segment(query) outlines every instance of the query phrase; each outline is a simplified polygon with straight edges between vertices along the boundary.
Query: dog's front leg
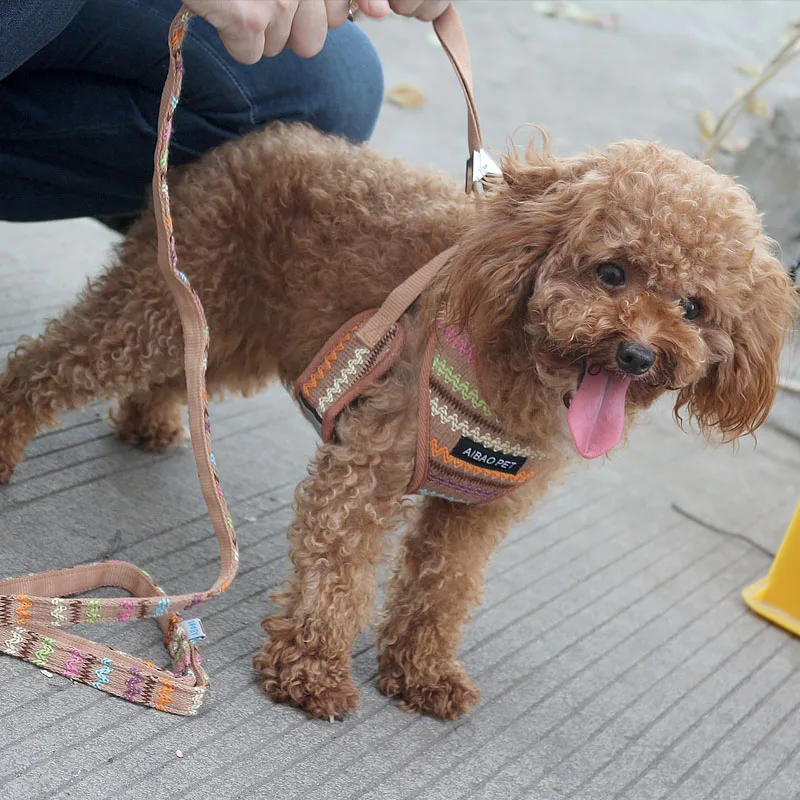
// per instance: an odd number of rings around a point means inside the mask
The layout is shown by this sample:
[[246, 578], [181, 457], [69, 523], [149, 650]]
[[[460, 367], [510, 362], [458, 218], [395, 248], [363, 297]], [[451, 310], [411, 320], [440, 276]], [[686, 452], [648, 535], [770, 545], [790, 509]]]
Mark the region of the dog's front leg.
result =
[[349, 677], [353, 640], [366, 624], [375, 592], [377, 561], [381, 553], [384, 532], [397, 523], [403, 491], [409, 477], [407, 467], [399, 471], [395, 460], [361, 447], [330, 444], [321, 446], [307, 478], [296, 491], [296, 518], [289, 531], [294, 571], [287, 590], [273, 596], [282, 611], [266, 618], [262, 624], [270, 639], [253, 659], [264, 691], [271, 699], [303, 708], [311, 717], [338, 718], [357, 709], [359, 693]]
[[400, 698], [405, 710], [424, 712], [441, 719], [454, 720], [477, 705], [480, 694], [456, 659], [456, 652], [471, 606], [481, 602], [484, 568], [511, 520], [527, 505], [522, 497], [510, 496], [483, 506], [468, 506], [433, 497], [425, 498], [417, 525], [407, 534], [388, 592], [388, 597], [379, 632], [379, 689], [388, 696]]

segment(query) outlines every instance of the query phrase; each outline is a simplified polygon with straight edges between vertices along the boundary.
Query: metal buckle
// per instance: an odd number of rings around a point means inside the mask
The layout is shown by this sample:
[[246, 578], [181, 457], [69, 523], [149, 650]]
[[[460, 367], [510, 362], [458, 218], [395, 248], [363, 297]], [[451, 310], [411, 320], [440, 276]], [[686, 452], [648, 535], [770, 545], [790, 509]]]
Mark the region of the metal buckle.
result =
[[491, 157], [482, 149], [478, 151], [473, 151], [467, 160], [466, 169], [466, 192], [469, 194], [477, 191], [479, 186], [483, 188], [483, 181], [489, 175], [502, 175], [501, 169]]

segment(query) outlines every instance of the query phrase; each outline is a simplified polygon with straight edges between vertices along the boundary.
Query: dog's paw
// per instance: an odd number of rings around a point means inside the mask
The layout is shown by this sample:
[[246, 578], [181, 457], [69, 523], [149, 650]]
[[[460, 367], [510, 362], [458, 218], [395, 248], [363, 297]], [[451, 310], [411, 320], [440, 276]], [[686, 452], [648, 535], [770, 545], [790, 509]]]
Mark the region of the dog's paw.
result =
[[405, 711], [423, 713], [445, 721], [453, 721], [475, 708], [480, 698], [480, 690], [470, 681], [461, 667], [455, 663], [450, 663], [435, 677], [413, 677], [403, 673], [396, 663], [390, 665], [383, 663], [378, 678], [378, 688], [385, 696], [400, 699], [399, 707]]
[[183, 424], [181, 414], [166, 414], [162, 416], [149, 416], [136, 412], [133, 408], [127, 406], [112, 414], [111, 419], [119, 438], [126, 443], [148, 452], [163, 452], [188, 437], [188, 432]]
[[119, 427], [117, 431], [120, 439], [128, 444], [132, 445], [146, 452], [157, 453], [164, 452], [180, 442], [188, 438], [188, 432], [183, 425], [176, 426], [166, 424], [144, 429], [122, 431]]
[[7, 462], [1, 454], [0, 457], [0, 485], [7, 485], [10, 481], [13, 474], [16, 463], [12, 464]]
[[359, 703], [359, 693], [346, 672], [311, 655], [300, 652], [293, 644], [270, 639], [253, 659], [253, 664], [259, 674], [258, 679], [264, 693], [275, 702], [285, 703], [302, 709], [311, 717], [328, 720], [333, 719], [340, 720], [357, 710]]

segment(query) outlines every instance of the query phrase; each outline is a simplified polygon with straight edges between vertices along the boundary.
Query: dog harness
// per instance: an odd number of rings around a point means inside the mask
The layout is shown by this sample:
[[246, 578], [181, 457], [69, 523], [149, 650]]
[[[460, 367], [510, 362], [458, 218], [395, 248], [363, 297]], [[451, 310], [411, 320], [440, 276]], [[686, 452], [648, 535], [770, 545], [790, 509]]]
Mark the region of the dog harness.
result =
[[[463, 503], [485, 503], [509, 493], [534, 476], [542, 454], [510, 435], [480, 392], [475, 349], [464, 332], [447, 323], [443, 312], [430, 335], [420, 368], [416, 458], [414, 473], [406, 493], [432, 495]], [[365, 388], [386, 373], [402, 351], [406, 336], [400, 316], [454, 253], [452, 247], [427, 264], [393, 292], [380, 310], [361, 313], [342, 326], [327, 342], [295, 384], [295, 396], [306, 415], [326, 442], [334, 438], [336, 417], [362, 394]]]
[[[199, 619], [183, 620], [179, 614], [226, 591], [236, 574], [239, 558], [235, 531], [219, 480], [212, 446], [205, 377], [210, 336], [201, 302], [178, 263], [170, 211], [167, 169], [173, 117], [179, 101], [183, 72], [182, 45], [193, 12], [182, 6], [169, 30], [170, 65], [161, 100], [153, 177], [153, 202], [158, 231], [158, 264], [175, 300], [183, 331], [190, 432], [201, 487], [221, 552], [220, 574], [210, 589], [176, 596], [167, 595], [143, 569], [123, 561], [107, 561], [0, 581], [0, 651], [138, 704], [181, 715], [196, 715], [209, 686], [196, 643], [205, 636]], [[426, 424], [425, 459], [418, 459], [414, 489], [441, 493], [455, 499], [484, 501], [508, 490], [528, 476], [527, 452], [506, 443], [487, 406], [481, 404], [468, 343], [445, 327], [430, 347], [430, 424]], [[362, 390], [366, 381], [385, 373], [405, 342], [400, 316], [448, 258], [444, 252], [395, 290], [377, 312], [356, 318], [315, 362], [308, 378], [308, 399], [303, 402], [320, 417], [323, 436], [331, 437], [336, 414]], [[467, 192], [471, 192], [496, 167], [481, 149], [480, 128], [472, 94], [472, 79], [466, 38], [455, 10], [451, 5], [433, 26], [456, 71], [467, 99], [470, 154], [467, 166]], [[161, 629], [173, 664], [170, 670], [62, 630], [77, 624], [155, 618]], [[101, 587], [114, 587], [130, 593], [130, 597], [92, 598], [75, 596]], [[462, 437], [483, 447], [478, 456], [472, 448], [466, 459], [454, 454]], [[467, 475], [467, 480], [453, 482], [452, 475]]]
[[[463, 503], [485, 503], [514, 491], [538, 472], [536, 461], [544, 456], [509, 434], [480, 392], [474, 348], [465, 333], [446, 323], [444, 313], [430, 334], [420, 371], [417, 445], [414, 472], [406, 493], [428, 494]], [[405, 333], [401, 317], [451, 258], [457, 247], [452, 247], [431, 260], [392, 291], [379, 310], [365, 311], [351, 319], [327, 341], [295, 384], [295, 396], [302, 410], [326, 442], [334, 438], [336, 418], [361, 395], [367, 386], [390, 370], [405, 345]], [[468, 47], [455, 9], [451, 6], [434, 23], [436, 33], [455, 70], [466, 99], [469, 155], [466, 172], [466, 193], [478, 197], [485, 177], [502, 173], [482, 147], [482, 134], [472, 88], [472, 76]]]
[[[464, 333], [441, 319], [429, 337], [419, 378], [419, 411], [415, 470], [407, 492], [432, 495], [463, 503], [485, 503], [509, 493], [534, 476], [541, 453], [516, 440], [505, 431], [503, 424], [480, 394], [474, 347]], [[403, 349], [405, 334], [402, 321], [393, 322], [373, 347], [364, 341], [363, 330], [375, 312], [366, 312], [352, 319], [329, 340], [296, 383], [295, 393], [302, 409], [326, 442], [334, 438], [337, 416], [360, 396], [366, 387], [389, 369]]]

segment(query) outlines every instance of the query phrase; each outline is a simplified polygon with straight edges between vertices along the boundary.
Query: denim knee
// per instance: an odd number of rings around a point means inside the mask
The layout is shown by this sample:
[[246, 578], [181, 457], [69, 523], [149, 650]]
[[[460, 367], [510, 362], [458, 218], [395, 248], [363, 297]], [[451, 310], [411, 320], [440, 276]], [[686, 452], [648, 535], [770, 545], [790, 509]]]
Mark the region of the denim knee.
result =
[[338, 69], [329, 69], [329, 65], [321, 64], [317, 70], [318, 104], [310, 121], [317, 127], [327, 132], [345, 137], [357, 143], [367, 141], [372, 135], [383, 103], [384, 85], [382, 66], [378, 55], [369, 39], [357, 25], [348, 22], [343, 28], [331, 32], [338, 63]]
[[[205, 109], [193, 109], [201, 116], [207, 115], [207, 122], [236, 136], [261, 127], [275, 120], [307, 122], [322, 130], [360, 143], [369, 139], [374, 129], [383, 101], [383, 74], [381, 64], [373, 45], [357, 25], [349, 22], [337, 29], [330, 31], [324, 48], [317, 56], [304, 60], [287, 49], [276, 57], [263, 59], [254, 66], [226, 63], [228, 107], [224, 113], [217, 113], [223, 103], [210, 104], [206, 95]], [[231, 101], [240, 107], [235, 110], [230, 106]]]

